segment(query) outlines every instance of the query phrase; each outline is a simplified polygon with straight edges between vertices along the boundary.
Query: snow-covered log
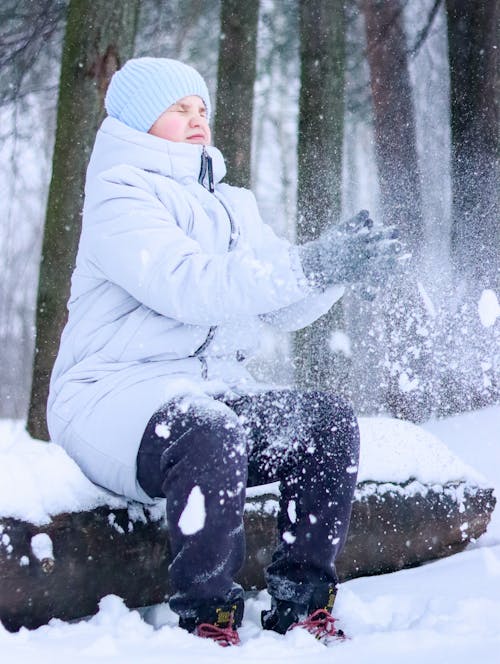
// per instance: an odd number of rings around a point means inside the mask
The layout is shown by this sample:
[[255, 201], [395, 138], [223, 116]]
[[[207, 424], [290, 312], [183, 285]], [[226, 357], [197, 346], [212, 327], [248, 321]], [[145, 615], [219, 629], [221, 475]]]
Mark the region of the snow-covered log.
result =
[[[120, 595], [131, 608], [161, 602], [168, 593], [168, 536], [163, 519], [164, 503], [148, 508], [101, 490], [86, 479], [76, 464], [58, 446], [31, 440], [20, 423], [0, 429], [0, 620], [8, 629], [39, 626], [54, 617], [72, 619], [95, 613], [99, 599], [108, 594]], [[379, 418], [361, 418], [361, 459], [349, 537], [337, 565], [341, 579], [393, 571], [458, 552], [485, 532], [496, 502], [491, 488], [481, 475], [461, 461], [435, 437], [408, 422]], [[264, 587], [264, 571], [277, 540], [278, 485], [249, 488], [246, 507], [247, 560], [239, 579], [247, 589]]]
[[[120, 595], [130, 607], [162, 602], [168, 593], [168, 564], [169, 560], [167, 531], [158, 510], [148, 511], [134, 503], [125, 508], [99, 507], [89, 511], [58, 514], [47, 524], [39, 526], [14, 518], [0, 518], [0, 619], [8, 629], [39, 626], [54, 617], [70, 620], [96, 612], [99, 599], [108, 594]], [[458, 482], [432, 487], [412, 481], [405, 484], [364, 482], [358, 486], [348, 541], [337, 564], [341, 579], [393, 571], [458, 552], [485, 531], [495, 503], [491, 490]], [[247, 538], [247, 560], [239, 579], [247, 589], [264, 587], [263, 569], [268, 564], [277, 539], [276, 526], [277, 494], [273, 491], [248, 497], [245, 519]]]

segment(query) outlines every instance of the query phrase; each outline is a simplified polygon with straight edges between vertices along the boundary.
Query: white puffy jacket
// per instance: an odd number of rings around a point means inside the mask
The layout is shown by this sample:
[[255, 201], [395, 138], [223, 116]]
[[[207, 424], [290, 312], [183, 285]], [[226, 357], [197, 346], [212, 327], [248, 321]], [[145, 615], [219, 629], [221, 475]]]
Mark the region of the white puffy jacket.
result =
[[255, 350], [263, 324], [269, 323], [288, 330], [302, 328], [327, 311], [344, 290], [336, 286], [323, 293], [313, 292], [307, 284], [294, 246], [277, 236], [261, 219], [252, 192], [220, 183], [226, 171], [221, 153], [213, 147], [205, 148], [212, 159], [215, 187], [213, 192], [198, 182], [203, 151], [202, 146], [171, 142], [133, 129], [114, 119], [106, 118], [99, 130], [87, 172], [82, 231], [68, 306], [69, 315], [52, 375], [48, 407], [48, 423], [52, 440], [62, 445], [92, 481], [117, 493], [150, 503], [136, 480], [136, 456], [143, 432], [152, 414], [169, 399], [185, 395], [216, 395], [228, 390], [238, 394], [258, 388], [241, 361]]

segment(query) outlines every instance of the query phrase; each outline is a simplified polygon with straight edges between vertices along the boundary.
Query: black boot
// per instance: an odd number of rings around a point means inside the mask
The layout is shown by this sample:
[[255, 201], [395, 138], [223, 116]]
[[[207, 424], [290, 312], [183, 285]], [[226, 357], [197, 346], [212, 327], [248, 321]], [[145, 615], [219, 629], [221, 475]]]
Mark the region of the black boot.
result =
[[264, 629], [276, 631], [277, 633], [284, 634], [290, 629], [296, 626], [304, 627], [320, 640], [324, 640], [329, 637], [344, 638], [343, 630], [336, 630], [334, 624], [335, 620], [330, 616], [336, 596], [336, 589], [334, 585], [323, 585], [317, 587], [312, 594], [309, 604], [305, 605], [273, 598], [270, 611], [262, 611], [261, 616], [262, 625]]
[[197, 607], [195, 616], [185, 617], [180, 616], [179, 623], [180, 627], [202, 638], [210, 638], [218, 643], [222, 646], [237, 645], [240, 643], [237, 630], [241, 625], [244, 609], [244, 601], [241, 597], [230, 604], [216, 604]]
[[261, 621], [263, 629], [275, 631], [280, 634], [284, 634], [295, 624], [307, 616], [308, 611], [306, 606], [283, 600], [272, 598], [271, 610], [265, 610], [261, 612]]

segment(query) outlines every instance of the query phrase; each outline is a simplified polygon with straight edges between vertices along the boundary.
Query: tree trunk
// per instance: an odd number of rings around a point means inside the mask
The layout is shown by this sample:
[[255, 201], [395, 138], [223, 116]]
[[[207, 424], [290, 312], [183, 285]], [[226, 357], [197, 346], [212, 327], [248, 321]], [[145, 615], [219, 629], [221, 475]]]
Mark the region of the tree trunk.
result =
[[[345, 20], [343, 3], [326, 0], [300, 1], [301, 82], [299, 108], [297, 219], [297, 243], [303, 243], [317, 237], [323, 229], [339, 220], [341, 212], [342, 157], [344, 114], [344, 96]], [[343, 329], [343, 306], [337, 303], [331, 311], [307, 328], [294, 334], [294, 359], [297, 383], [303, 388], [333, 389], [339, 392], [346, 392], [349, 366], [345, 356], [330, 349], [328, 339], [334, 329]]]
[[381, 197], [381, 206], [384, 223], [395, 225], [399, 228], [404, 241], [417, 260], [422, 248], [423, 231], [421, 191], [416, 143], [416, 126], [408, 65], [408, 58], [403, 23], [403, 0], [363, 0], [363, 9], [367, 39], [367, 54], [370, 70], [375, 133], [375, 151]]
[[380, 190], [382, 222], [398, 227], [405, 249], [412, 253], [412, 266], [403, 273], [394, 276], [379, 297], [379, 307], [384, 317], [385, 347], [382, 352], [382, 364], [385, 368], [385, 407], [392, 415], [420, 422], [429, 415], [430, 404], [431, 346], [426, 336], [421, 332], [429, 322], [429, 315], [424, 306], [415, 279], [423, 255], [423, 237], [422, 199], [416, 140], [416, 124], [408, 64], [408, 53], [404, 31], [403, 0], [362, 0], [367, 42], [367, 55], [370, 71], [375, 140], [375, 153]]
[[49, 191], [40, 270], [36, 317], [36, 338], [33, 377], [27, 427], [32, 437], [48, 440], [45, 410], [51, 373], [67, 314], [66, 305], [69, 295], [71, 274], [74, 266], [81, 226], [81, 214], [86, 168], [97, 129], [103, 117], [103, 99], [111, 76], [133, 52], [138, 4], [137, 0], [110, 0], [105, 3], [88, 0], [71, 0], [68, 9], [66, 33], [62, 59], [52, 177]]
[[258, 0], [247, 0], [243, 3], [236, 0], [221, 0], [221, 29], [219, 46], [217, 98], [214, 133], [215, 143], [225, 156], [227, 169], [227, 181], [237, 186], [249, 187], [250, 183], [252, 131], [253, 91], [256, 73], [256, 50], [259, 4]]
[[478, 3], [465, 0], [446, 0], [451, 91], [452, 185], [452, 258], [457, 276], [468, 281], [468, 288], [477, 293], [484, 288], [500, 289], [500, 226], [498, 146], [499, 142], [498, 81], [498, 47], [499, 5], [497, 0], [484, 0]]

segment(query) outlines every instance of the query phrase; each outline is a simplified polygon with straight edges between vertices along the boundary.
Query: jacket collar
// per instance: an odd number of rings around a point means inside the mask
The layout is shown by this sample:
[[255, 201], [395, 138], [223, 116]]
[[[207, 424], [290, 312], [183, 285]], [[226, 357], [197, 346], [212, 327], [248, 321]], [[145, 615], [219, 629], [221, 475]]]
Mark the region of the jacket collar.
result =
[[[131, 128], [114, 118], [107, 117], [103, 122], [97, 134], [87, 173], [87, 177], [97, 174], [121, 164], [125, 164], [138, 168], [170, 177], [184, 184], [198, 180], [200, 169], [203, 146], [169, 141]], [[226, 169], [223, 157], [220, 151], [212, 146], [206, 146], [206, 150], [213, 161], [214, 183], [220, 182], [226, 173]]]

